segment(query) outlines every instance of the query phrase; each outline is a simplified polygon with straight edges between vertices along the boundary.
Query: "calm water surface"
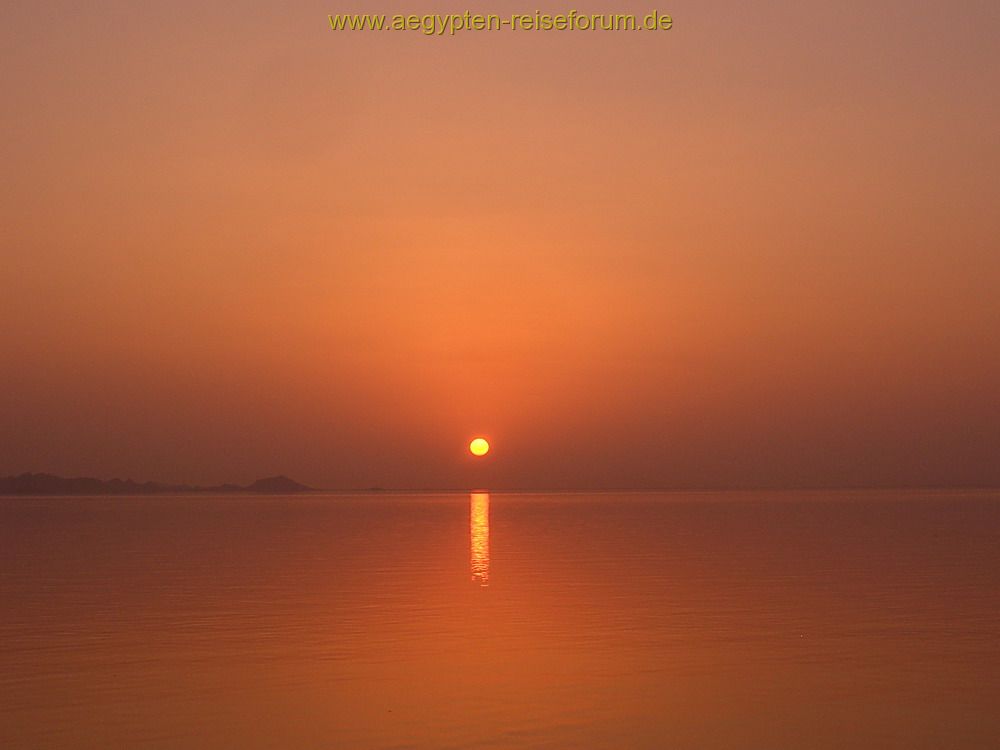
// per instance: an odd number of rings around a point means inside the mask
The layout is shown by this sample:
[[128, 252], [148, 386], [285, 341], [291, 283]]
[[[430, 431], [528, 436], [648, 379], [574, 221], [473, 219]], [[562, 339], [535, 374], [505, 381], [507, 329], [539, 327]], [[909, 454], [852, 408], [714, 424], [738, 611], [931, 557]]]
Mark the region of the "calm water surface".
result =
[[823, 493], [320, 495], [304, 497], [0, 498], [0, 748], [768, 748], [996, 748], [1000, 739], [1000, 493]]

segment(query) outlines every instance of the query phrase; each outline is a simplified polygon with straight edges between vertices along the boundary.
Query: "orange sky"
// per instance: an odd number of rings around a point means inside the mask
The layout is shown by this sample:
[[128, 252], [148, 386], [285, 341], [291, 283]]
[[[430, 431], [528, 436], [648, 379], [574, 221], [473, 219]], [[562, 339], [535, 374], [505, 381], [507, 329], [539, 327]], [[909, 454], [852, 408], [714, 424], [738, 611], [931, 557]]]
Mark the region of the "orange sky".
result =
[[[1000, 483], [1000, 186], [998, 6], [985, 0], [948, 7], [921, 2], [776, 3], [696, 2], [578, 6], [581, 11], [669, 11], [676, 27], [668, 33], [468, 33], [451, 38], [329, 31], [326, 13], [463, 11], [453, 4], [254, 2], [223, 8], [114, 0], [94, 9], [66, 1], [21, 4], [7, 13], [0, 34], [2, 126], [0, 361], [0, 474], [30, 471], [212, 483], [281, 472], [324, 487], [649, 487]], [[496, 3], [483, 12], [566, 11], [573, 5]], [[494, 451], [477, 465], [463, 451], [469, 437], [490, 436]]]

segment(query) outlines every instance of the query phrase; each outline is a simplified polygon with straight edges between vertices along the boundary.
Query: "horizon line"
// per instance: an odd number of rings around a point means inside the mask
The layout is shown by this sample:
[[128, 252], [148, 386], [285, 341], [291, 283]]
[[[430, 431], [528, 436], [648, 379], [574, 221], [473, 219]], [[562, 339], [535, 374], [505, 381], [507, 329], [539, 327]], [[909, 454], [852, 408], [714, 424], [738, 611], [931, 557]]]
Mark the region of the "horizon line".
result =
[[[816, 492], [827, 491], [1000, 491], [1000, 485], [976, 484], [892, 484], [888, 483], [870, 484], [800, 484], [780, 485], [776, 484], [640, 486], [566, 486], [562, 487], [542, 486], [499, 487], [494, 489], [447, 486], [435, 487], [391, 487], [374, 484], [362, 487], [315, 487], [301, 483], [282, 473], [260, 477], [246, 485], [227, 482], [211, 485], [204, 485], [150, 480], [138, 481], [130, 477], [103, 479], [91, 476], [76, 476], [70, 477], [44, 472], [25, 471], [18, 474], [0, 475], [0, 480], [10, 480], [28, 476], [47, 477], [64, 481], [95, 481], [103, 484], [130, 483], [139, 486], [153, 486], [161, 489], [147, 494], [168, 494], [175, 492], [198, 494], [261, 494], [250, 489], [254, 484], [276, 479], [285, 480], [301, 488], [294, 494], [325, 493], [467, 493], [483, 492], [506, 493], [574, 493], [653, 492], [676, 493], [684, 492], [701, 493], [713, 492], [810, 491]], [[10, 493], [0, 490], [0, 497], [42, 493]], [[66, 496], [85, 493], [61, 493]], [[278, 490], [272, 494], [283, 494]], [[49, 496], [60, 496], [59, 492]]]

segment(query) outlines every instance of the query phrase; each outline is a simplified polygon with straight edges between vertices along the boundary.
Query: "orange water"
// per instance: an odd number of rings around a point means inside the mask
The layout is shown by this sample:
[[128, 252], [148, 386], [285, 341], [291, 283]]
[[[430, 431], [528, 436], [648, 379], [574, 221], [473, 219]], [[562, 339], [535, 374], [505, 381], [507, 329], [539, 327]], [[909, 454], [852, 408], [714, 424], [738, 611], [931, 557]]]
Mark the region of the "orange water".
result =
[[787, 493], [337, 495], [289, 497], [0, 498], [0, 748], [450, 748], [473, 747], [638, 748], [1000, 748], [1000, 494], [996, 493]]

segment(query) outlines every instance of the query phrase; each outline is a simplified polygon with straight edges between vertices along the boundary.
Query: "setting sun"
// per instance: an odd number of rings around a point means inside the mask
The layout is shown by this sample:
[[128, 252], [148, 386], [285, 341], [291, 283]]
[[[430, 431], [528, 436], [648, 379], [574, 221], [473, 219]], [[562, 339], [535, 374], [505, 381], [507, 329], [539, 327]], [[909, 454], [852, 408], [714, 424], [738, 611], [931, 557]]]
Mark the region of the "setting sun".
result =
[[490, 446], [487, 440], [478, 436], [469, 443], [469, 450], [474, 456], [481, 457], [486, 455], [490, 451]]

